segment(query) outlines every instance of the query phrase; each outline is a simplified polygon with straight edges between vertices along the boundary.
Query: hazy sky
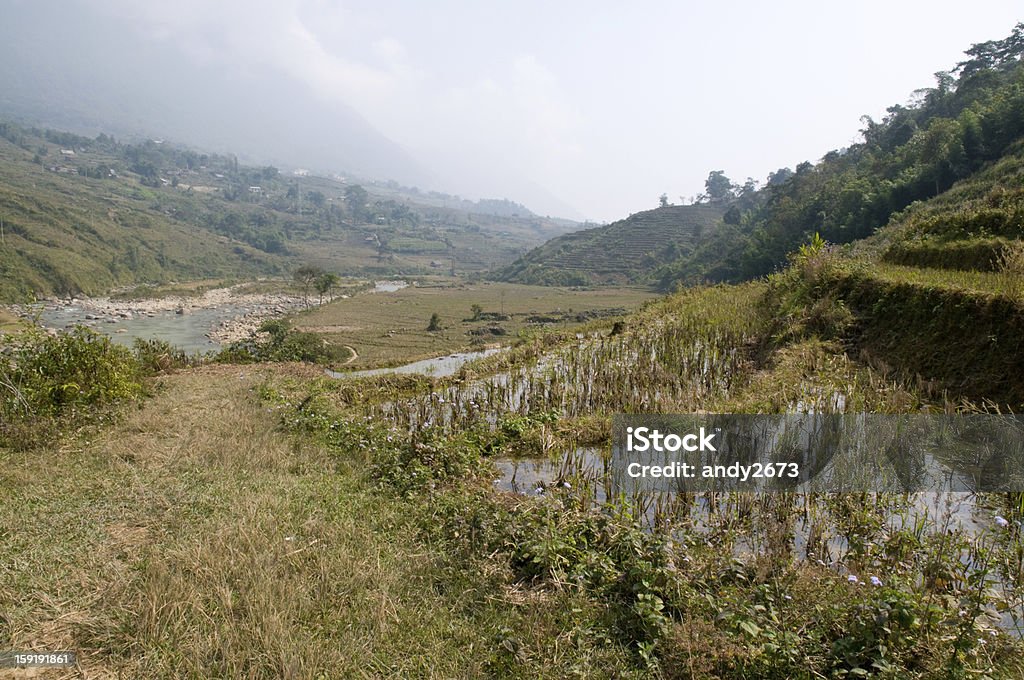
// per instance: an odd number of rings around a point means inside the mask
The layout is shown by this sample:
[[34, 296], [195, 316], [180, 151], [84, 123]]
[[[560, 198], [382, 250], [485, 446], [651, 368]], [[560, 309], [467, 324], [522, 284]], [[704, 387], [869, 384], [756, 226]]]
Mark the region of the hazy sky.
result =
[[971, 43], [1005, 36], [1024, 15], [1020, 0], [804, 2], [616, 2], [564, 0], [502, 2], [366, 0], [181, 0], [141, 3], [136, 0], [85, 0], [100, 9], [125, 15], [147, 35], [175, 46], [210, 68], [240, 70], [273, 69], [304, 84], [325, 100], [340, 100], [355, 109], [380, 131], [403, 146], [439, 178], [435, 188], [469, 196], [509, 197], [540, 212], [565, 213], [555, 201], [546, 200], [542, 188], [587, 218], [609, 221], [655, 206], [662, 191], [674, 202], [702, 191], [707, 172], [720, 168], [736, 182], [750, 176], [762, 181], [771, 170], [816, 158], [856, 140], [862, 114], [881, 117], [888, 105], [906, 102], [913, 90], [933, 84], [933, 72], [952, 67]]

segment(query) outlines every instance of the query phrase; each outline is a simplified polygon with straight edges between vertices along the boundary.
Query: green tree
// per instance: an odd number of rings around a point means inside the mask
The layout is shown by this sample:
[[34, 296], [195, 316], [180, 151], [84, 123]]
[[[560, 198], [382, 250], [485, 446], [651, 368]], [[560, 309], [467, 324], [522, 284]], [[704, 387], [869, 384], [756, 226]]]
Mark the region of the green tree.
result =
[[438, 313], [434, 312], [430, 318], [427, 329], [427, 331], [432, 332], [440, 331], [442, 329], [440, 317]]
[[669, 205], [667, 193], [660, 194], [659, 201], [660, 207], [666, 207]]
[[369, 215], [368, 207], [369, 195], [367, 191], [359, 185], [353, 185], [346, 188], [345, 193], [345, 199], [351, 214], [356, 219], [365, 221]]
[[293, 274], [294, 280], [302, 286], [305, 307], [309, 307], [308, 298], [310, 290], [319, 277], [325, 274], [321, 269], [313, 265], [303, 265], [296, 270]]
[[483, 312], [482, 306], [478, 304], [471, 304], [471, 311], [472, 315], [471, 320], [475, 321], [479, 320]]
[[314, 286], [319, 296], [319, 304], [323, 304], [324, 295], [329, 293], [339, 282], [340, 278], [337, 274], [326, 272], [316, 278], [314, 282]]
[[324, 194], [319, 191], [315, 190], [313, 191], [307, 192], [306, 197], [308, 201], [318, 208], [323, 206], [326, 200]]
[[724, 202], [734, 197], [734, 193], [735, 187], [732, 181], [720, 170], [709, 172], [708, 178], [705, 183], [706, 194], [710, 202]]

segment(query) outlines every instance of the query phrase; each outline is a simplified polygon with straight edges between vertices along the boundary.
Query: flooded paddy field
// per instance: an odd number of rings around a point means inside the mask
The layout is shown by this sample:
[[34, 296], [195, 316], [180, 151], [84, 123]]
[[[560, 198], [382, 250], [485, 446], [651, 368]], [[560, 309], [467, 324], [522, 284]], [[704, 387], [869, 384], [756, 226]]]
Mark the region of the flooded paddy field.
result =
[[[401, 381], [397, 372], [347, 374], [351, 380], [329, 380], [313, 390], [335, 409], [322, 421], [332, 437], [359, 436], [351, 441], [378, 456], [404, 461], [433, 485], [443, 484], [429, 466], [441, 464], [471, 471], [493, 493], [549, 509], [557, 526], [603, 521], [636, 528], [672, 545], [672, 562], [683, 572], [680, 560], [718, 561], [727, 556], [736, 571], [812, 569], [857, 588], [920, 588], [962, 598], [992, 625], [1020, 636], [1024, 622], [1024, 562], [1020, 558], [1020, 494], [968, 492], [971, 472], [968, 460], [932, 460], [928, 478], [949, 482], [918, 493], [821, 493], [807, 486], [774, 493], [700, 492], [666, 493], [620, 484], [610, 442], [610, 419], [613, 414], [668, 413], [766, 413], [823, 414], [955, 412], [959, 406], [927, 400], [908, 387], [882, 378], [818, 340], [795, 343], [779, 351], [767, 369], [753, 369], [752, 354], [762, 322], [752, 308], [754, 295], [711, 289], [630, 317], [624, 326], [596, 325], [582, 332], [538, 336], [502, 352], [451, 366], [435, 375], [411, 372]], [[414, 486], [420, 482], [403, 479], [392, 483]]]

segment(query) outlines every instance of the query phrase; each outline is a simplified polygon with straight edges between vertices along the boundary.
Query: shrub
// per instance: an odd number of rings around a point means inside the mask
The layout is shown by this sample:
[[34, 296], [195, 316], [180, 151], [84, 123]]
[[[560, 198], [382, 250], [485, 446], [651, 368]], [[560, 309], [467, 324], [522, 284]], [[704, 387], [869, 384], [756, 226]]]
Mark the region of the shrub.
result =
[[836, 271], [840, 266], [838, 254], [816, 233], [812, 240], [790, 256], [790, 267], [771, 276], [766, 299], [767, 306], [776, 312], [776, 327], [773, 332], [777, 340], [789, 340], [812, 336], [828, 339], [840, 337], [853, 321], [853, 316], [845, 303], [834, 295], [833, 282]]
[[31, 330], [22, 334], [6, 362], [0, 365], [0, 442], [19, 448], [25, 448], [46, 440], [59, 431], [61, 424], [77, 424], [97, 419], [107, 414], [114, 405], [140, 396], [142, 391], [140, 364], [130, 351], [112, 343], [110, 339], [83, 327], [77, 327], [70, 331], [49, 335], [39, 330]]
[[274, 361], [278, 362], [293, 361], [316, 363], [328, 363], [342, 361], [347, 355], [347, 350], [341, 347], [331, 345], [314, 333], [294, 330], [288, 321], [281, 319], [273, 319], [264, 322], [258, 329], [260, 335], [231, 344], [216, 355], [215, 360], [221, 363], [246, 363], [264, 361]]
[[140, 370], [147, 375], [154, 375], [199, 364], [200, 359], [196, 356], [191, 356], [184, 351], [163, 340], [145, 340], [137, 337], [134, 342], [134, 351], [140, 366]]

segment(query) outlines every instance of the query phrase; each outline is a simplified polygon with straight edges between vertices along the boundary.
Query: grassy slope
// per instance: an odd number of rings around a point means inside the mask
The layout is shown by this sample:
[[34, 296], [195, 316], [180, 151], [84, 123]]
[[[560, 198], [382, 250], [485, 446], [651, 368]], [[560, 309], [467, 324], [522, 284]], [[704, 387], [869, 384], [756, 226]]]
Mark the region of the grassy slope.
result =
[[999, 261], [1007, 249], [1019, 248], [1024, 226], [1024, 145], [1017, 143], [1004, 156], [930, 200], [918, 202], [898, 214], [878, 233], [841, 251], [841, 257], [819, 271], [806, 267], [801, 276], [814, 287], [818, 301], [839, 300], [854, 314], [853, 326], [845, 332], [847, 342], [866, 360], [887, 372], [894, 372], [933, 393], [942, 392], [980, 402], [991, 402], [1017, 411], [1024, 403], [1024, 389], [1019, 368], [1024, 362], [1024, 272], [1002, 269]]
[[80, 648], [83, 671], [91, 677], [225, 677], [406, 676], [471, 677], [502, 668], [503, 640], [515, 640], [514, 670], [525, 677], [611, 674], [622, 662], [622, 650], [568, 640], [575, 621], [594, 616], [591, 605], [570, 595], [510, 588], [500, 571], [443, 568], [436, 550], [416, 537], [419, 517], [407, 502], [374, 492], [365, 478], [365, 452], [339, 459], [310, 441], [292, 439], [275, 431], [277, 416], [262, 408], [253, 392], [264, 368], [212, 367], [165, 378], [161, 393], [112, 430], [57, 450], [2, 455], [0, 525], [0, 603], [4, 624], [0, 637], [6, 649]]
[[[509, 556], [521, 548], [512, 535], [497, 535], [498, 550], [453, 552], [457, 546], [487, 544], [507, 513], [530, 513], [531, 502], [488, 493], [460, 495], [440, 483], [435, 491], [403, 495], [369, 477], [370, 465], [388, 454], [364, 445], [328, 448], [298, 427], [293, 439], [275, 426], [290, 426], [318, 408], [305, 394], [343, 395], [349, 381], [325, 381], [316, 369], [218, 365], [163, 378], [161, 391], [122, 423], [56, 450], [0, 454], [0, 492], [13, 501], [0, 505], [0, 554], [13, 557], [0, 565], [0, 602], [8, 648], [78, 648], [89, 676], [172, 677], [432, 676], [623, 677], [643, 672], [627, 635], [613, 622], [630, 620], [620, 606], [560, 578], [525, 580]], [[674, 557], [671, 617], [657, 648], [665, 677], [755, 677], [775, 666], [779, 677], [791, 677], [793, 668], [835, 665], [831, 643], [851, 633], [856, 618], [876, 604], [874, 590], [852, 586], [834, 568], [758, 553], [747, 563], [717, 543], [756, 529], [725, 519], [726, 530], [709, 542], [680, 539]], [[848, 411], [912, 411], [923, 405], [920, 396], [846, 356], [840, 343], [805, 339], [759, 356], [749, 338], [740, 346], [740, 370], [724, 391], [709, 392], [700, 405], [712, 411], [784, 411], [800, 401], [828, 411], [836, 392], [844, 394]], [[771, 319], [759, 312], [766, 285], [753, 284], [686, 291], [631, 317], [621, 340], [658, 336], [662, 320], [720, 338], [763, 332]], [[571, 556], [575, 514], [565, 509], [539, 538], [520, 525], [533, 545]], [[910, 632], [895, 640], [920, 673], [930, 668], [939, 678], [945, 658], [931, 657], [928, 636]], [[914, 560], [881, 551], [856, 568], [901, 573], [896, 561], [923, 565], [932, 548], [921, 546]], [[738, 616], [785, 643], [789, 658], [770, 660], [760, 642], [735, 624]], [[1020, 673], [1015, 648], [1002, 639], [971, 664], [991, 656], [999, 671]], [[332, 415], [331, 422], [359, 421], [371, 391], [369, 382], [347, 402], [353, 413]], [[759, 611], [750, 607], [771, 592], [794, 594]], [[287, 403], [260, 401], [264, 378]], [[608, 364], [604, 370], [628, 378], [636, 366]], [[578, 558], [604, 564], [600, 546]], [[908, 573], [906, 592], [915, 593], [917, 572]], [[616, 403], [611, 389], [598, 402]], [[384, 386], [379, 398], [399, 399]], [[418, 391], [436, 389], [426, 380]]]
[[626, 219], [605, 226], [572, 233], [552, 240], [527, 254], [512, 264], [494, 273], [496, 279], [524, 283], [566, 285], [649, 282], [646, 278], [654, 268], [678, 257], [680, 253], [692, 250], [703, 235], [710, 232], [723, 213], [721, 207], [708, 205], [673, 206], [637, 213]]
[[[877, 593], [851, 585], [835, 565], [793, 558], [790, 544], [783, 538], [778, 555], [756, 540], [758, 524], [771, 516], [772, 496], [757, 499], [750, 525], [735, 526], [723, 510], [727, 532], [709, 539], [703, 531], [678, 530], [674, 574], [683, 586], [667, 586], [662, 594], [672, 620], [657, 649], [665, 677], [803, 677], [794, 670], [813, 668], [827, 678], [829, 668], [842, 669], [845, 662], [832, 656], [863, 628], [853, 621], [865, 611], [875, 612]], [[668, 352], [654, 353], [648, 341], [664, 337], [669, 345], [687, 345], [702, 333], [734, 344], [716, 345], [703, 357], [711, 363], [709, 385], [721, 365], [709, 357], [738, 354], [737, 371], [718, 388], [682, 394], [682, 401], [656, 404], [680, 413], [700, 408], [716, 412], [790, 412], [799, 405], [822, 412], [914, 412], [922, 408], [955, 408], [954, 403], [935, 400], [848, 355], [841, 342], [806, 338], [772, 343], [773, 311], [763, 282], [688, 291], [651, 305], [628, 320], [626, 333], [599, 345], [638, 342], [656, 365], [668, 364]], [[411, 413], [442, 391], [435, 381], [372, 381], [358, 385], [319, 380], [291, 386], [289, 401], [303, 402], [325, 397], [343, 411], [329, 413], [328, 422], [362, 422], [373, 401], [403, 404]], [[672, 383], [669, 370], [660, 374], [639, 360], [616, 366], [613, 360], [593, 367], [582, 350], [583, 375], [593, 375], [597, 384], [617, 386], [599, 391], [588, 405], [598, 417], [633, 408], [650, 411], [643, 388], [629, 396], [637, 375], [650, 378], [645, 385]], [[537, 540], [536, 561], [551, 560], [553, 587], [565, 587], [565, 573], [586, 574], [588, 566], [610, 558], [598, 547], [573, 535], [573, 512], [562, 507], [553, 526]], [[887, 579], [899, 572], [909, 594], [920, 591], [919, 576], [902, 571], [910, 564], [935, 564], [953, 558], [933, 543], [921, 542], [913, 559], [890, 548], [891, 533], [883, 528], [873, 542], [873, 555], [862, 563], [854, 553], [840, 559], [850, 573], [881, 569]], [[903, 647], [894, 677], [947, 677], [948, 652], [927, 631], [933, 624], [916, 620], [922, 627], [894, 635], [888, 642]], [[446, 499], [441, 489], [425, 501], [438, 508], [435, 531], [441, 534], [455, 527], [474, 527], [485, 511], [469, 503]], [[543, 411], [555, 387], [579, 381], [579, 366], [569, 365], [528, 382], [529, 408]], [[441, 447], [424, 447], [424, 456], [406, 462], [421, 475], [436, 457], [438, 470], [455, 467], [465, 445], [457, 433]], [[562, 443], [574, 449], [583, 430], [589, 427], [590, 410], [579, 420], [563, 415], [545, 437], [568, 437]], [[1000, 656], [990, 677], [1017, 677], [1020, 660], [1010, 643], [1002, 652], [991, 646], [981, 654]], [[485, 538], [479, 540], [490, 561], [502, 565], [524, 545], [520, 537], [494, 552]], [[749, 637], [729, 621], [738, 616], [751, 616], [756, 625]], [[754, 571], [731, 584], [727, 573], [741, 563]], [[790, 661], [782, 662], [770, 652], [778, 644], [791, 649]], [[541, 456], [549, 439], [541, 438], [525, 448]], [[867, 495], [854, 502], [864, 502], [872, 515], [877, 511], [874, 497]], [[303, 418], [302, 409], [285, 412], [285, 423]], [[505, 375], [509, 366], [492, 362], [489, 369]], [[764, 593], [791, 593], [783, 602]], [[507, 407], [499, 400], [495, 413], [499, 420]], [[616, 600], [597, 600], [615, 612]], [[485, 537], [491, 525], [485, 521], [478, 529]], [[918, 593], [922, 605], [929, 605], [931, 596]], [[463, 523], [452, 522], [446, 511], [464, 519]], [[573, 479], [573, 489], [584, 488], [581, 480]], [[610, 348], [609, 356], [630, 355]]]
[[19, 324], [17, 317], [6, 310], [0, 309], [0, 332], [7, 331], [11, 331], [17, 328]]
[[1024, 405], [1024, 384], [1020, 368], [1024, 363], [1024, 305], [1019, 291], [1024, 291], [1020, 277], [1002, 273], [915, 268], [858, 261], [839, 261], [815, 275], [817, 304], [841, 303], [854, 314], [851, 327], [843, 333], [849, 344], [866, 360], [887, 372], [897, 372], [904, 380], [915, 381], [926, 391], [960, 396], [981, 403], [986, 401], [1017, 411]]
[[0, 247], [0, 299], [16, 299], [30, 292], [100, 292], [110, 287], [138, 280], [251, 275], [273, 271], [284, 261], [242, 244], [230, 244], [210, 232], [172, 219], [166, 214], [152, 209], [155, 191], [127, 181], [96, 180], [76, 175], [52, 173], [32, 162], [32, 154], [0, 138], [0, 215], [5, 223], [3, 243]]

